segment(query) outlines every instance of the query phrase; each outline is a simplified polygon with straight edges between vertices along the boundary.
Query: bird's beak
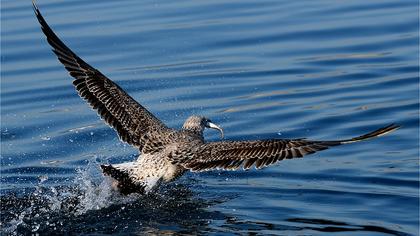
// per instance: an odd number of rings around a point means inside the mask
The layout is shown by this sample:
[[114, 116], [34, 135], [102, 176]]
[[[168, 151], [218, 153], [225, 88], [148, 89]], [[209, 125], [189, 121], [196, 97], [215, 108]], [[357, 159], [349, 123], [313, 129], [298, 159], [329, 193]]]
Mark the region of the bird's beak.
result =
[[221, 136], [221, 139], [225, 138], [224, 137], [223, 129], [217, 125], [211, 122], [207, 122], [207, 124], [206, 124], [208, 128], [210, 128], [215, 129], [219, 131]]

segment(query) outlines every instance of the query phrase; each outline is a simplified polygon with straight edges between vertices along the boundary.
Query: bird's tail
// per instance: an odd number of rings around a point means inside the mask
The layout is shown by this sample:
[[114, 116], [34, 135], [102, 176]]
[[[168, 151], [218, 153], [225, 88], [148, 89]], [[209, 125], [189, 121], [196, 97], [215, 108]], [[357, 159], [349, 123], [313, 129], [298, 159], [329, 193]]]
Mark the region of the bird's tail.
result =
[[125, 195], [136, 192], [139, 193], [144, 193], [145, 189], [143, 185], [134, 181], [127, 171], [125, 171], [112, 165], [102, 165], [100, 166], [104, 174], [111, 177], [117, 181], [117, 187], [120, 192]]
[[330, 142], [336, 144], [334, 145], [347, 144], [357, 142], [373, 138], [381, 136], [396, 130], [401, 127], [400, 126], [395, 124], [391, 124], [387, 126], [386, 126], [369, 133], [359, 136], [354, 138], [341, 140], [335, 141], [326, 141], [326, 143]]

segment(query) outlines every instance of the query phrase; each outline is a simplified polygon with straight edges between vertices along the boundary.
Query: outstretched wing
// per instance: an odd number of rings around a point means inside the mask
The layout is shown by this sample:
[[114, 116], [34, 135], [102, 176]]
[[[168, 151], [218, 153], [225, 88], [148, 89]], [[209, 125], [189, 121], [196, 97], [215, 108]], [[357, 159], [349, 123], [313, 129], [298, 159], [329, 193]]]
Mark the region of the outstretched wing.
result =
[[299, 158], [309, 154], [335, 146], [364, 140], [386, 134], [400, 127], [393, 124], [375, 131], [352, 139], [332, 141], [312, 141], [304, 139], [286, 140], [279, 139], [250, 141], [224, 141], [207, 143], [197, 147], [183, 150], [174, 154], [172, 158], [174, 164], [178, 164], [193, 171], [205, 171], [215, 169], [237, 170], [242, 164], [244, 169], [248, 169], [254, 165], [258, 169], [272, 164], [285, 159]]
[[89, 103], [98, 113], [106, 123], [116, 130], [121, 140], [138, 147], [142, 148], [147, 138], [147, 133], [150, 131], [167, 130], [168, 128], [159, 120], [131, 97], [120, 87], [105, 76], [99, 71], [88, 64], [79, 57], [59, 39], [46, 22], [35, 3], [33, 1], [33, 5], [36, 16], [47, 39], [58, 59], [75, 79], [73, 83], [79, 95]]

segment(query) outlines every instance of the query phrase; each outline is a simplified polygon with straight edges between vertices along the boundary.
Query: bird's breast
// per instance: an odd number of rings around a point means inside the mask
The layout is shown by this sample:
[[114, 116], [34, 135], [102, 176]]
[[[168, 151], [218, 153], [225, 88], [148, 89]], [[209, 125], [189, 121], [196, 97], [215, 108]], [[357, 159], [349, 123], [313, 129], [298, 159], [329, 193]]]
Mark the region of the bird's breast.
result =
[[153, 178], [157, 178], [167, 182], [171, 181], [182, 175], [186, 170], [181, 166], [172, 164], [172, 162], [169, 157], [174, 149], [166, 150], [155, 155], [146, 154], [139, 158], [139, 167], [136, 172], [136, 175], [142, 179]]
[[183, 167], [176, 165], [173, 164], [168, 161], [168, 162], [166, 165], [165, 172], [162, 178], [165, 182], [169, 182], [174, 180], [182, 175], [185, 171], [185, 170]]

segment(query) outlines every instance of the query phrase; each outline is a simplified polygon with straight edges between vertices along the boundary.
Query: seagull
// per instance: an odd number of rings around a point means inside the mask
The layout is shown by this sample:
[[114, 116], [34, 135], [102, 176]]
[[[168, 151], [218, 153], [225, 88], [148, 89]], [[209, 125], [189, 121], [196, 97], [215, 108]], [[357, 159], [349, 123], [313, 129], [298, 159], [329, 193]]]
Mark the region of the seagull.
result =
[[166, 183], [176, 179], [188, 171], [197, 172], [216, 170], [238, 170], [241, 166], [245, 171], [253, 167], [260, 169], [286, 159], [299, 158], [335, 146], [352, 143], [380, 136], [398, 129], [398, 125], [392, 124], [378, 129], [372, 132], [354, 138], [330, 141], [319, 141], [304, 139], [269, 139], [263, 140], [229, 141], [225, 140], [209, 142], [204, 141], [203, 131], [207, 128], [218, 130], [223, 140], [223, 129], [204, 116], [191, 115], [184, 123], [180, 130], [174, 129], [167, 126], [143, 106], [126, 93], [121, 87], [83, 60], [62, 42], [46, 22], [35, 2], [33, 2], [34, 11], [48, 42], [58, 59], [73, 78], [73, 84], [79, 96], [87, 102], [109, 126], [115, 130], [120, 140], [133, 146], [139, 150], [140, 155], [135, 161], [109, 165], [101, 165], [102, 173], [113, 180], [113, 186], [123, 195], [134, 193], [146, 194], [157, 187], [161, 183]]

